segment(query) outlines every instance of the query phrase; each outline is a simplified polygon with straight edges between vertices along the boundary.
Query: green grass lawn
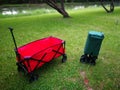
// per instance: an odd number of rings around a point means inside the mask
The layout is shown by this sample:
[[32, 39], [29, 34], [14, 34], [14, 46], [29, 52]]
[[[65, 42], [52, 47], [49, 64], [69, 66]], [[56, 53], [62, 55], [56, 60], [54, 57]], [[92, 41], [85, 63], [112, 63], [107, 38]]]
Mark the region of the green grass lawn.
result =
[[[119, 90], [120, 86], [120, 78], [119, 80], [120, 72], [120, 7], [117, 7], [114, 12], [114, 13], [107, 14], [104, 10], [103, 8], [89, 8], [69, 11], [71, 18], [66, 18], [68, 19], [63, 18], [57, 13], [53, 13], [38, 15], [24, 16], [0, 18], [0, 89], [3, 90], [87, 90], [88, 86], [84, 83], [83, 77], [81, 76], [81, 72], [85, 72], [86, 76], [89, 81], [89, 87], [90, 87], [94, 90]], [[9, 26], [13, 27], [15, 36], [18, 46], [24, 45], [25, 44], [31, 41], [49, 36], [54, 36], [62, 39], [66, 41], [66, 51], [68, 58], [66, 63], [61, 63], [61, 57], [56, 59], [55, 59], [49, 63], [46, 64], [35, 72], [39, 74], [39, 78], [38, 81], [36, 81], [30, 84], [27, 77], [22, 74], [18, 73], [16, 64], [16, 60], [14, 50], [14, 46], [9, 30], [7, 29]], [[84, 46], [86, 41], [87, 35], [90, 30], [101, 31], [99, 32], [104, 32], [105, 37], [103, 41], [102, 45], [98, 58], [96, 62], [96, 66], [92, 66], [85, 64], [80, 63], [79, 60], [84, 51]]]

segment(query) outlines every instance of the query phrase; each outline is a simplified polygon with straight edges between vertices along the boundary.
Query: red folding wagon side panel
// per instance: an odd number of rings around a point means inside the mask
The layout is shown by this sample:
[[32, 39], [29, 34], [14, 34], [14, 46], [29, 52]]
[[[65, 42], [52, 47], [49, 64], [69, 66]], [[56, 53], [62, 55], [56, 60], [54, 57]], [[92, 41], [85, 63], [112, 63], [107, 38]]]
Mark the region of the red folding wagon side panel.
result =
[[[20, 55], [21, 59], [20, 58], [19, 62], [21, 61], [25, 61], [22, 63], [26, 66], [27, 70], [29, 73], [33, 71], [37, 68], [41, 67], [44, 63], [51, 61], [51, 60], [60, 56], [62, 55], [60, 54], [64, 54], [65, 50], [63, 44], [64, 41], [63, 40], [50, 36], [52, 37], [49, 37], [38, 40], [35, 41], [27, 44], [18, 48], [18, 51]], [[25, 60], [26, 57], [28, 57], [28, 60]]]

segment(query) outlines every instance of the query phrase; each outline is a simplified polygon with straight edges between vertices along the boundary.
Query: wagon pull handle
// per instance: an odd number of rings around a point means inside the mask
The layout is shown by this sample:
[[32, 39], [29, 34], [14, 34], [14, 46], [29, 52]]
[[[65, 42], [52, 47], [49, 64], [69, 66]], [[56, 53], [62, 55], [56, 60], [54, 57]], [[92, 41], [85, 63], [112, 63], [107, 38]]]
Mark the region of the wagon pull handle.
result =
[[13, 33], [13, 28], [11, 27], [7, 28], [10, 30], [12, 37], [15, 47], [16, 52], [18, 53], [16, 41]]

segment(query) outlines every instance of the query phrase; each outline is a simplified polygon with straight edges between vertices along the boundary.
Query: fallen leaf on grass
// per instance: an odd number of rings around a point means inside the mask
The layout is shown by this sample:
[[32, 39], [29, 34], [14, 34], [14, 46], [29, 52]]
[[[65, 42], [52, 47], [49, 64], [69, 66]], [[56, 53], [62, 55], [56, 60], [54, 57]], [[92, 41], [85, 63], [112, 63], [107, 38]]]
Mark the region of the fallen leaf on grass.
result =
[[89, 81], [86, 75], [85, 71], [81, 71], [80, 74], [82, 77], [84, 81], [84, 84], [87, 90], [93, 90], [89, 85]]
[[87, 90], [94, 90], [90, 87], [87, 87]]
[[85, 76], [86, 78], [86, 73], [83, 71], [81, 71], [80, 74], [84, 80]]
[[89, 84], [89, 80], [86, 78], [84, 78], [84, 84], [87, 85]]

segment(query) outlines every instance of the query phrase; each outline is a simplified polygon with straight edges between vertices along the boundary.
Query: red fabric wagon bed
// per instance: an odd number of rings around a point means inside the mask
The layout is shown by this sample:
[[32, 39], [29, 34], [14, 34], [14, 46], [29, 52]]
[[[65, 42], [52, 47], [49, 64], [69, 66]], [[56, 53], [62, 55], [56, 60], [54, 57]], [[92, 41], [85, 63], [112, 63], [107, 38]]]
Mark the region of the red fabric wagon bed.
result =
[[28, 74], [30, 75], [30, 81], [35, 81], [33, 80], [37, 79], [37, 76], [36, 76], [32, 73], [37, 69], [44, 65], [45, 63], [49, 62], [55, 58], [60, 57], [58, 56], [63, 56], [62, 58], [62, 62], [65, 62], [67, 59], [67, 57], [65, 53], [65, 41], [58, 38], [52, 36], [37, 40], [29, 43], [20, 47], [17, 47], [17, 46], [13, 32], [13, 29], [11, 28], [9, 28], [13, 39], [15, 45], [15, 49], [17, 60], [18, 71], [23, 71]]
[[42, 66], [44, 63], [49, 62], [53, 59], [65, 54], [65, 49], [63, 43], [64, 45], [65, 41], [55, 37], [50, 36], [50, 37], [45, 38], [34, 41], [27, 44], [18, 48], [18, 53], [20, 54], [20, 58], [18, 59], [18, 63], [21, 62], [22, 62], [23, 65], [25, 65], [28, 72], [29, 73]]

